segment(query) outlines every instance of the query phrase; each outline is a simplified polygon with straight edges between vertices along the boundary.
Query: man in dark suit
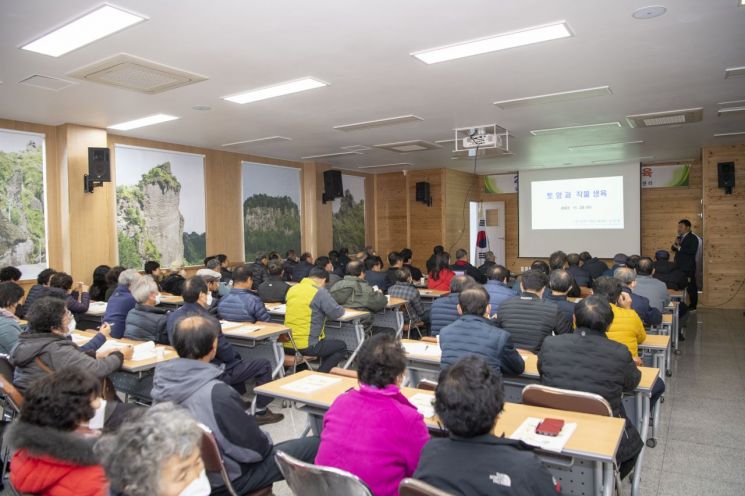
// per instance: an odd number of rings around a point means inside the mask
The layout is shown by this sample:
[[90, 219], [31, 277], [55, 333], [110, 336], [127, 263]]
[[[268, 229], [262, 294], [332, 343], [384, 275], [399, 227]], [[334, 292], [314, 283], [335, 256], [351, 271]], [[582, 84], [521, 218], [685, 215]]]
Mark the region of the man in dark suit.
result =
[[683, 219], [679, 221], [677, 229], [678, 235], [674, 243], [671, 248], [675, 253], [675, 258], [674, 260], [676, 267], [684, 273], [688, 279], [687, 291], [689, 296], [690, 303], [689, 310], [695, 310], [697, 306], [698, 295], [698, 291], [695, 274], [696, 274], [696, 256], [699, 242], [697, 236], [691, 232], [691, 222], [687, 219]]

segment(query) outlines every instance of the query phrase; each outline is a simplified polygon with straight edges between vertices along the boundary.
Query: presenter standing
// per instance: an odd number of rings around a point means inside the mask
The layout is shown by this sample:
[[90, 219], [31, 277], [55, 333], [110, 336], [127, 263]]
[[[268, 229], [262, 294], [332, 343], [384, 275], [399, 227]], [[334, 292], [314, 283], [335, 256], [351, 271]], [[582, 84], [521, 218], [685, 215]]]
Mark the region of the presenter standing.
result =
[[699, 242], [698, 237], [691, 232], [691, 223], [688, 219], [683, 219], [678, 222], [677, 231], [678, 235], [674, 243], [671, 248], [675, 253], [674, 261], [677, 268], [681, 270], [686, 276], [688, 280], [687, 290], [690, 302], [689, 310], [695, 310], [697, 306], [698, 296], [698, 291], [696, 279], [696, 258]]

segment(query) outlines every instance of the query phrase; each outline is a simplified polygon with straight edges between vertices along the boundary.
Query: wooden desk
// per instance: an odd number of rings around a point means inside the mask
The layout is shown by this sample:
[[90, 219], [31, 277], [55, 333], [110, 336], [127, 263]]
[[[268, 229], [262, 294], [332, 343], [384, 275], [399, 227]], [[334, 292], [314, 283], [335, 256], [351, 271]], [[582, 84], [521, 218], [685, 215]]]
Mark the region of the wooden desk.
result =
[[[132, 361], [134, 360], [124, 360], [121, 370], [132, 373], [137, 373], [147, 371], [154, 369], [156, 365], [173, 359], [178, 357], [175, 349], [170, 346], [160, 344], [156, 344], [156, 349], [164, 349], [163, 356], [158, 356], [144, 360]], [[76, 344], [84, 344], [95, 336], [97, 333], [89, 331], [83, 331], [77, 330], [72, 333], [87, 339], [84, 341], [80, 340]], [[142, 343], [145, 341], [139, 341], [123, 338], [120, 339], [110, 338], [111, 341], [134, 346]]]
[[418, 289], [421, 298], [426, 299], [436, 299], [443, 296], [447, 295], [451, 292], [448, 291], [436, 290], [421, 288]]
[[[577, 463], [576, 477], [586, 477], [582, 482], [596, 488], [595, 494], [611, 494], [614, 480], [613, 463], [624, 430], [624, 419], [606, 417], [535, 407], [510, 403], [506, 403], [504, 410], [497, 420], [493, 431], [495, 435], [511, 435], [527, 417], [556, 418], [577, 424], [577, 428], [568, 441], [561, 455], [564, 467], [559, 470], [566, 476], [566, 457], [580, 459], [596, 468], [589, 471], [582, 463]], [[322, 426], [322, 417], [338, 396], [358, 386], [356, 379], [309, 371], [305, 371], [259, 386], [255, 389], [256, 393], [276, 398], [302, 403], [316, 434], [320, 433]], [[335, 383], [311, 393], [306, 393], [287, 390], [282, 387], [313, 375], [317, 375], [339, 379]], [[401, 392], [408, 397], [418, 394], [433, 395], [433, 392], [404, 387]], [[425, 418], [426, 425], [432, 430], [442, 430], [435, 417]], [[541, 457], [557, 457], [542, 452]], [[595, 478], [596, 474], [601, 476], [596, 485]], [[571, 463], [569, 470], [573, 470], [575, 464]]]
[[[221, 321], [222, 331], [228, 341], [235, 346], [242, 358], [247, 360], [268, 359], [272, 367], [272, 377], [284, 376], [284, 361], [285, 355], [284, 348], [278, 340], [279, 336], [291, 333], [290, 329], [283, 324], [272, 322], [266, 322], [246, 323]], [[249, 330], [259, 326], [258, 330]]]
[[183, 305], [184, 303], [183, 297], [174, 295], [161, 294], [161, 298], [159, 306], [164, 306], [169, 307], [167, 306], [179, 307]]
[[[356, 320], [371, 314], [365, 310], [345, 308], [345, 314], [341, 317], [332, 321], [337, 322], [348, 322]], [[270, 315], [281, 316], [283, 322], [286, 312], [286, 305], [279, 303], [265, 303], [265, 308]]]
[[28, 321], [20, 318], [18, 322], [20, 326], [26, 326], [28, 325]]

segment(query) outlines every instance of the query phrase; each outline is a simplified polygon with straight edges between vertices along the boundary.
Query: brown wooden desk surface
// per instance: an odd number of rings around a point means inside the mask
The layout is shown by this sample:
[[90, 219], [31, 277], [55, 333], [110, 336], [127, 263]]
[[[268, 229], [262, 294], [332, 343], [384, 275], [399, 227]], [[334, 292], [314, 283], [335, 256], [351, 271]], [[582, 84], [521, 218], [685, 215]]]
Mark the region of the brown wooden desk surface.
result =
[[19, 322], [18, 320], [19, 325], [23, 326], [28, 324], [27, 320], [20, 319]]
[[659, 369], [652, 367], [638, 367], [642, 374], [641, 379], [635, 391], [650, 392], [654, 383], [659, 375]]
[[[179, 357], [173, 347], [159, 344], [156, 344], [156, 348], [161, 348], [165, 349], [163, 357], [156, 356], [145, 360], [131, 361], [133, 360], [125, 360], [122, 366], [122, 370], [129, 372], [138, 372], [148, 370], [153, 368], [159, 363], [165, 362]], [[109, 338], [113, 341], [124, 344], [128, 344], [134, 346], [144, 342], [124, 338], [120, 339]], [[97, 333], [96, 332], [76, 330], [72, 333], [85, 337], [89, 340], [93, 338]]]
[[[332, 321], [341, 322], [346, 322], [355, 320], [365, 316], [369, 315], [369, 311], [355, 309], [345, 308], [345, 314], [341, 317]], [[282, 316], [285, 315], [285, 312], [278, 311], [278, 308], [283, 306], [285, 304], [277, 303], [265, 303], [265, 307], [270, 314], [278, 316]]]
[[387, 302], [386, 308], [390, 308], [399, 307], [407, 303], [408, 300], [402, 298], [394, 297], [389, 297], [388, 300], [388, 304]]
[[671, 314], [663, 314], [662, 317], [662, 323], [665, 324], [672, 324], [672, 319], [673, 315]]
[[668, 294], [672, 297], [676, 297], [681, 299], [685, 299], [685, 295], [686, 295], [685, 291], [678, 290], [668, 289]]
[[450, 293], [449, 291], [434, 290], [430, 289], [421, 288], [417, 290], [419, 291], [421, 297], [431, 298], [435, 299], [446, 295]]
[[160, 303], [173, 304], [183, 304], [184, 302], [183, 297], [174, 295], [161, 294], [161, 296]]
[[[577, 428], [565, 446], [564, 453], [570, 455], [581, 455], [600, 460], [609, 461], [613, 459], [623, 432], [624, 420], [616, 418], [599, 416], [542, 408], [510, 403], [506, 403], [504, 410], [497, 421], [493, 432], [497, 435], [511, 435], [527, 417], [548, 418], [557, 418], [568, 422], [577, 423]], [[301, 393], [284, 389], [282, 387], [311, 375], [332, 376], [312, 371], [303, 371], [254, 388], [256, 393], [300, 402], [321, 409], [328, 409], [337, 397], [350, 389], [357, 387], [358, 383], [356, 379], [333, 375], [340, 381], [312, 393]], [[402, 392], [407, 398], [419, 393], [434, 395], [431, 391], [420, 390], [413, 388], [402, 388]], [[424, 419], [428, 426], [435, 429], [440, 429], [436, 417]]]
[[[290, 332], [289, 328], [282, 324], [267, 322], [246, 323], [221, 321], [223, 335], [239, 338], [244, 338], [257, 341], [266, 339]], [[260, 329], [253, 331], [247, 330], [251, 327], [259, 327]]]
[[645, 349], [656, 350], [665, 350], [668, 348], [670, 340], [670, 335], [656, 335], [648, 334], [644, 342], [639, 344], [639, 348]]

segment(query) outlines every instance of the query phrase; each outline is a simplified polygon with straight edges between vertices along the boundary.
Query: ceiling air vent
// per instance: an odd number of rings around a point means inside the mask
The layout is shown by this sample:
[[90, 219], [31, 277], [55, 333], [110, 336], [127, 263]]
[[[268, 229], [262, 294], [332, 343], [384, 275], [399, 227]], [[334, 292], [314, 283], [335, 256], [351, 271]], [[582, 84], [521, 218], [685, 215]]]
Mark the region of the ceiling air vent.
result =
[[131, 90], [148, 94], [156, 94], [206, 80], [207, 77], [181, 70], [127, 54], [123, 53], [67, 73], [72, 77], [83, 80]]
[[659, 126], [676, 125], [699, 122], [703, 119], [703, 108], [693, 108], [691, 109], [675, 110], [671, 111], [632, 115], [626, 116], [626, 119], [630, 127], [635, 128], [655, 127]]
[[34, 75], [18, 82], [20, 84], [53, 91], [58, 91], [76, 83], [52, 77], [39, 75]]
[[414, 140], [408, 141], [375, 145], [373, 145], [377, 148], [403, 153], [428, 150], [441, 148], [441, 146], [424, 140]]

